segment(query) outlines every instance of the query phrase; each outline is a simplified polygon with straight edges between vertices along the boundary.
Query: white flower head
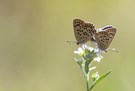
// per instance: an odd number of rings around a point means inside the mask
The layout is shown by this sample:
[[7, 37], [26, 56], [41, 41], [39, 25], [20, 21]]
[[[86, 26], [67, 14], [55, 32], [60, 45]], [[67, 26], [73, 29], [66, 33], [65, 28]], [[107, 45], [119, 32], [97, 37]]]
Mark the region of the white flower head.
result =
[[100, 62], [103, 57], [100, 55], [95, 58], [94, 57], [94, 61]]
[[83, 45], [82, 46], [82, 47], [84, 50], [87, 49], [91, 51], [93, 51], [95, 49], [85, 44]]
[[83, 55], [84, 53], [84, 52], [83, 48], [79, 47], [77, 51], [74, 51], [75, 54]]
[[100, 62], [103, 57], [102, 58], [100, 51], [99, 53], [98, 49], [94, 48], [91, 47], [86, 45], [87, 44], [83, 44], [82, 46], [77, 49], [78, 50], [73, 52], [76, 54], [80, 54], [78, 55], [85, 57], [89, 59], [92, 59], [94, 61]]
[[82, 56], [85, 52], [85, 50], [90, 50], [91, 53], [94, 49], [95, 48], [90, 47], [85, 44], [84, 44], [80, 47], [79, 47], [77, 51], [74, 51], [75, 54], [78, 54]]

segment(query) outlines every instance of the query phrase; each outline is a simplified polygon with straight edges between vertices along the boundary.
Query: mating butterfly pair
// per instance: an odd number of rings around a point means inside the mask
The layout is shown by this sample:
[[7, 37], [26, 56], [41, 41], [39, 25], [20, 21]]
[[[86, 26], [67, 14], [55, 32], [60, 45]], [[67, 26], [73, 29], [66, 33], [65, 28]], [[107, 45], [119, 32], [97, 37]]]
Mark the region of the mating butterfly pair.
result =
[[106, 51], [106, 50], [109, 46], [113, 39], [116, 33], [116, 28], [114, 28], [111, 26], [107, 26], [99, 30], [96, 30], [93, 24], [89, 23], [85, 23], [85, 22], [79, 19], [75, 19], [73, 20], [74, 32], [77, 42], [78, 45], [81, 44], [87, 43], [89, 41], [96, 42], [99, 49], [105, 51]]

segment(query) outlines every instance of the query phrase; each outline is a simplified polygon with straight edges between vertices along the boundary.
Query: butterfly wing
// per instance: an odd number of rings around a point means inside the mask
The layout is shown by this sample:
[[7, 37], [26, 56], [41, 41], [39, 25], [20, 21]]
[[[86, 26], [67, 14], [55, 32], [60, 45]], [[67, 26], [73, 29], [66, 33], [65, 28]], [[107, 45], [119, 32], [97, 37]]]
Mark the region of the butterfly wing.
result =
[[75, 37], [77, 41], [77, 44], [81, 44], [85, 43], [90, 40], [90, 41], [94, 41], [92, 39], [94, 34], [96, 31], [94, 26], [92, 25], [94, 24], [89, 23], [85, 23], [85, 22], [79, 19], [74, 19], [73, 22], [74, 31]]
[[108, 48], [114, 37], [116, 33], [116, 28], [109, 28], [104, 31], [102, 31], [95, 33], [95, 39], [99, 49], [101, 50], [105, 50], [104, 51]]

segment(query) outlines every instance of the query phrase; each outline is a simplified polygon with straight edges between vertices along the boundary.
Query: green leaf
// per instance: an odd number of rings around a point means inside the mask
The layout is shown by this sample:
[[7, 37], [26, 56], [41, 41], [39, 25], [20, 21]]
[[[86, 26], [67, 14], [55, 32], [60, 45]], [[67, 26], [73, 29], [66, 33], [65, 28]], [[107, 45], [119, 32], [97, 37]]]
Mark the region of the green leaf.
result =
[[84, 77], [86, 77], [86, 74], [84, 66], [84, 60], [80, 58], [81, 59], [76, 59], [75, 57], [75, 60], [79, 65], [83, 73]]
[[83, 62], [83, 60], [81, 59], [76, 59], [75, 57], [75, 61], [79, 64], [80, 68]]
[[96, 85], [107, 76], [112, 72], [110, 71], [101, 76], [96, 80], [95, 80], [93, 84], [90, 88], [90, 91], [94, 88], [92, 87], [96, 87], [94, 86]]

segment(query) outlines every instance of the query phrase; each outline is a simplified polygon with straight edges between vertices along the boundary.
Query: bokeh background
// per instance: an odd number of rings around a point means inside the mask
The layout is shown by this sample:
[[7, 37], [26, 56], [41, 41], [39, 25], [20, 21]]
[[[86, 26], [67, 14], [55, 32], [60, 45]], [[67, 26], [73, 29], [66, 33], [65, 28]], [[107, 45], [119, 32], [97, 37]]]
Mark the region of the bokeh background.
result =
[[78, 65], [74, 60], [75, 57], [79, 57], [72, 52], [78, 48], [78, 46], [74, 44], [70, 45], [65, 41], [76, 41], [74, 35], [72, 23], [74, 18], [79, 18], [85, 21], [91, 22], [98, 28], [102, 27], [106, 25], [113, 25], [117, 28], [117, 32], [115, 37], [112, 42], [110, 47], [115, 48], [120, 52], [116, 53], [111, 51], [105, 54], [103, 54], [104, 58], [100, 63], [96, 63], [97, 69], [96, 69], [101, 75], [109, 70], [112, 70], [112, 73], [95, 87], [92, 91], [135, 91], [135, 53], [135, 18], [135, 0], [0, 0], [0, 91], [86, 91], [85, 80], [80, 69]]

